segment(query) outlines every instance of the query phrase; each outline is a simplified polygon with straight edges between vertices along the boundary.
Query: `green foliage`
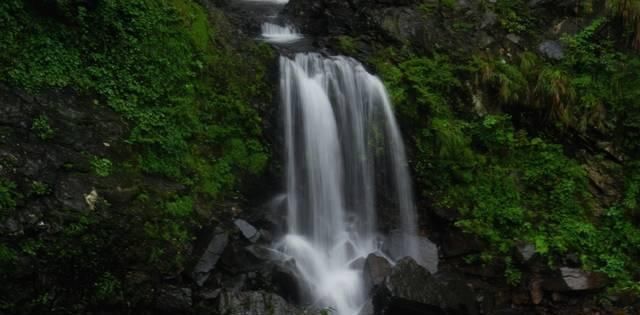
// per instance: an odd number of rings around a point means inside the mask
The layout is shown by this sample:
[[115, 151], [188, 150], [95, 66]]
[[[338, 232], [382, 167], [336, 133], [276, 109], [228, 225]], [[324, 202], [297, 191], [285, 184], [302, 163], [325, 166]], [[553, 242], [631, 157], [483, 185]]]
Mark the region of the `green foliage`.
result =
[[[640, 230], [618, 207], [608, 209], [606, 216], [601, 216], [588, 186], [589, 180], [582, 166], [566, 155], [561, 146], [514, 128], [511, 117], [506, 115], [487, 115], [481, 118], [466, 118], [455, 109], [460, 100], [454, 96], [461, 94], [461, 84], [456, 80], [466, 72], [488, 91], [502, 105], [543, 111], [553, 121], [566, 120], [566, 124], [574, 124], [583, 104], [579, 102], [584, 93], [574, 82], [575, 69], [568, 66], [547, 64], [533, 55], [524, 53], [511, 61], [475, 56], [469, 68], [455, 67], [443, 57], [426, 58], [402, 57], [394, 64], [382, 58], [376, 64], [388, 87], [404, 126], [409, 126], [416, 147], [414, 167], [423, 195], [433, 200], [436, 207], [459, 213], [456, 225], [466, 232], [480, 236], [487, 244], [487, 248], [479, 257], [483, 263], [501, 258], [505, 266], [505, 278], [514, 285], [522, 278], [520, 268], [512, 257], [516, 247], [523, 243], [530, 243], [551, 264], [560, 264], [567, 253], [577, 253], [585, 268], [604, 272], [613, 279], [619, 289], [637, 288], [637, 283], [633, 282], [633, 270], [637, 270], [640, 255], [637, 236]], [[628, 205], [636, 208], [639, 186], [635, 177], [628, 181]], [[387, 60], [393, 60], [398, 55], [388, 54]], [[620, 244], [620, 250], [612, 250], [613, 244]], [[607, 63], [606, 57], [596, 62]]]
[[560, 131], [570, 129], [584, 132], [591, 128], [606, 131], [616, 124], [616, 129], [626, 126], [626, 133], [635, 133], [639, 123], [635, 99], [640, 93], [638, 76], [634, 74], [640, 71], [640, 61], [637, 56], [624, 54], [615, 50], [610, 40], [596, 38], [595, 34], [601, 30], [606, 23], [606, 19], [596, 19], [592, 24], [576, 35], [563, 39], [567, 47], [565, 59], [558, 63], [546, 62], [530, 53], [523, 53], [508, 60], [487, 55], [474, 56], [469, 68], [475, 76], [475, 85], [489, 95], [489, 99], [497, 99], [496, 103], [503, 108], [541, 112], [546, 121], [555, 123]]
[[102, 177], [106, 177], [110, 175], [112, 170], [112, 163], [109, 159], [105, 158], [92, 157], [91, 164], [93, 168], [94, 173], [99, 176]]
[[49, 187], [46, 183], [39, 181], [32, 181], [31, 186], [31, 193], [37, 196], [42, 196], [47, 195], [50, 191]]
[[17, 193], [15, 192], [16, 187], [15, 183], [11, 181], [6, 179], [0, 178], [0, 215], [6, 211], [14, 209], [16, 206]]
[[636, 0], [606, 0], [607, 9], [611, 16], [620, 19], [625, 30], [629, 35], [631, 47], [637, 50], [640, 50], [640, 3]]
[[498, 16], [498, 20], [503, 29], [511, 33], [523, 33], [530, 29], [532, 25], [532, 18], [529, 14], [529, 8], [525, 1], [517, 0], [497, 0], [495, 3], [495, 10]]
[[54, 129], [50, 126], [48, 118], [45, 114], [41, 114], [33, 120], [31, 130], [35, 132], [38, 137], [43, 140], [50, 139], [54, 134]]
[[[17, 296], [5, 286], [0, 286], [0, 312], [41, 314], [55, 312], [75, 314], [86, 312], [87, 305], [130, 302], [140, 292], [132, 291], [126, 275], [132, 270], [141, 270], [150, 275], [178, 274], [183, 268], [200, 215], [211, 215], [198, 206], [234, 194], [245, 179], [261, 173], [267, 165], [269, 153], [262, 139], [262, 122], [258, 109], [271, 105], [271, 87], [266, 79], [268, 65], [274, 60], [273, 51], [269, 46], [236, 38], [223, 14], [213, 9], [209, 11], [193, 0], [96, 1], [96, 7], [84, 6], [81, 1], [36, 1], [9, 0], [0, 2], [0, 81], [9, 87], [24, 89], [33, 96], [54, 89], [67, 88], [97, 100], [92, 106], [107, 106], [122, 116], [131, 132], [123, 142], [128, 143], [105, 156], [87, 156], [92, 171], [105, 182], [132, 183], [142, 193], [133, 201], [113, 209], [106, 204], [92, 212], [81, 214], [61, 208], [48, 213], [44, 222], [56, 224], [46, 236], [26, 235], [12, 251], [20, 255], [34, 257], [34, 267], [48, 280], [30, 289], [28, 296]], [[0, 183], [0, 207], [2, 211], [15, 209], [18, 197], [15, 184], [3, 179]], [[40, 115], [33, 121], [32, 130], [42, 140], [50, 139], [55, 134], [46, 115]], [[180, 193], [167, 191], [143, 180], [142, 174], [150, 174], [159, 181], [181, 188]], [[42, 182], [33, 181], [30, 192], [36, 197], [49, 193], [49, 188]], [[69, 162], [62, 167], [67, 170], [81, 170]], [[0, 246], [0, 257], [11, 252]]]
[[119, 297], [122, 290], [120, 281], [112, 274], [110, 272], [106, 272], [99, 277], [95, 285], [95, 297], [100, 301], [109, 301]]
[[349, 55], [353, 55], [357, 52], [356, 43], [353, 37], [342, 35], [344, 36], [338, 36], [337, 39], [337, 45], [340, 51], [344, 53]]
[[[15, 251], [4, 244], [0, 243], [0, 266], [4, 267], [8, 264], [10, 264], [14, 262], [16, 258], [16, 254]], [[0, 271], [1, 275], [2, 271]]]
[[[0, 68], [5, 70], [0, 80], [35, 91], [51, 88], [70, 87], [100, 95], [108, 105], [124, 116], [133, 126], [129, 141], [141, 147], [137, 167], [146, 172], [163, 175], [195, 187], [201, 192], [218, 197], [240, 182], [238, 178], [245, 174], [255, 174], [263, 169], [268, 156], [261, 139], [261, 121], [252, 105], [258, 100], [268, 100], [270, 90], [263, 81], [266, 70], [265, 61], [271, 58], [269, 49], [250, 44], [242, 49], [253, 58], [243, 58], [225, 44], [227, 38], [213, 38], [226, 26], [220, 21], [210, 22], [204, 8], [190, 0], [146, 0], [133, 3], [122, 0], [101, 2], [93, 11], [69, 2], [57, 5], [59, 15], [37, 16], [35, 7], [13, 0], [2, 4], [0, 8], [0, 27], [7, 31], [0, 41], [4, 53], [0, 58]], [[51, 137], [51, 130], [41, 116], [33, 125], [40, 137]]]
[[188, 217], [192, 213], [193, 209], [193, 200], [189, 197], [182, 197], [178, 198], [174, 201], [167, 203], [166, 208], [167, 213], [172, 216], [179, 217]]

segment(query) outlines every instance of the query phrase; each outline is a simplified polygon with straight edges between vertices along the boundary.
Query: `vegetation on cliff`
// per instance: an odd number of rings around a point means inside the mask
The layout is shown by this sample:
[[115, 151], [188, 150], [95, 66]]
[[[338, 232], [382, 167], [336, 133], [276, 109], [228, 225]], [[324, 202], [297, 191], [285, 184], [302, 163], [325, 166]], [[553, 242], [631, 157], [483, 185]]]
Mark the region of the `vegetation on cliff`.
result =
[[[572, 265], [574, 259], [585, 269], [605, 273], [617, 292], [639, 292], [640, 230], [638, 223], [638, 155], [640, 112], [638, 105], [640, 60], [626, 36], [619, 36], [617, 18], [621, 14], [626, 22], [633, 11], [614, 11], [613, 17], [597, 17], [578, 34], [564, 36], [565, 56], [560, 60], [546, 59], [526, 50], [510, 52], [484, 50], [470, 55], [436, 50], [427, 56], [404, 49], [389, 49], [373, 57], [372, 61], [387, 83], [406, 131], [415, 143], [414, 167], [422, 194], [439, 208], [456, 213], [455, 225], [468, 233], [476, 235], [486, 242], [486, 249], [479, 254], [466, 257], [468, 262], [492, 263], [497, 260], [505, 266], [505, 277], [515, 285], [521, 278], [518, 248], [530, 243], [550, 266]], [[508, 32], [519, 32], [517, 25], [537, 22], [536, 18], [516, 9], [519, 1], [498, 1], [495, 8], [502, 27]], [[594, 174], [599, 172], [624, 177], [619, 187], [594, 187]], [[585, 142], [603, 139], [618, 151], [586, 145], [586, 152], [580, 139]], [[624, 22], [629, 33], [633, 35], [635, 25]], [[612, 199], [603, 198], [614, 190]]]
[[[112, 206], [97, 193], [85, 198], [93, 211], [77, 212], [47, 201], [54, 198], [49, 188], [60, 184], [52, 179], [12, 172], [9, 164], [0, 165], [0, 212], [3, 222], [28, 215], [22, 210], [28, 202], [41, 200], [58, 209], [47, 209], [42, 222], [56, 226], [45, 231], [27, 228], [21, 234], [0, 236], [0, 275], [4, 284], [0, 287], [0, 309], [14, 313], [61, 311], [76, 313], [95, 303], [128, 304], [150, 292], [131, 287], [130, 271], [137, 269], [148, 275], [173, 275], [182, 270], [197, 227], [212, 218], [212, 201], [235, 195], [244, 178], [261, 174], [270, 156], [263, 137], [258, 104], [270, 104], [271, 90], [265, 79], [268, 64], [274, 57], [269, 47], [233, 38], [232, 29], [221, 12], [207, 10], [192, 0], [98, 1], [35, 1], [9, 0], [0, 2], [0, 83], [28, 95], [45, 95], [54, 90], [63, 90], [92, 99], [85, 111], [90, 112], [100, 108], [112, 109], [122, 117], [122, 126], [128, 130], [120, 144], [103, 154], [83, 152], [90, 171], [85, 176], [115, 186], [130, 184], [137, 193], [132, 201], [123, 206]], [[31, 133], [45, 143], [64, 143], [63, 135], [53, 125], [51, 109], [44, 108], [27, 123]], [[77, 165], [69, 163], [60, 172], [78, 172]], [[170, 184], [153, 184], [153, 178], [160, 178]], [[83, 122], [100, 126], [100, 121]], [[82, 191], [64, 192], [79, 195]]]

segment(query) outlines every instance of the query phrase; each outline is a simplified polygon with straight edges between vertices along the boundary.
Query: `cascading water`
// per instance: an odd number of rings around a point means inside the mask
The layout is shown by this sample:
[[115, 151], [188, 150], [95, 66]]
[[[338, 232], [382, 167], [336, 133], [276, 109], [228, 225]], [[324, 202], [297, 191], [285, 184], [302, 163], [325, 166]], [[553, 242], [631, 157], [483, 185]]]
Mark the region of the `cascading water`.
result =
[[262, 24], [262, 36], [266, 41], [276, 43], [286, 43], [296, 41], [304, 37], [301, 34], [297, 32], [293, 26], [289, 25], [282, 26], [277, 24], [266, 22]]
[[378, 78], [368, 73], [360, 63], [348, 57], [324, 57], [318, 54], [296, 54], [294, 59], [280, 58], [282, 109], [285, 133], [288, 224], [288, 233], [278, 246], [284, 252], [294, 258], [302, 279], [308, 286], [316, 307], [333, 307], [338, 315], [355, 315], [367, 299], [362, 280], [362, 271], [350, 266], [353, 261], [374, 252], [380, 253], [376, 205], [376, 194], [393, 194], [396, 207], [399, 209], [401, 230], [405, 236], [398, 250], [407, 256], [417, 257], [417, 223], [405, 151], [386, 90]]

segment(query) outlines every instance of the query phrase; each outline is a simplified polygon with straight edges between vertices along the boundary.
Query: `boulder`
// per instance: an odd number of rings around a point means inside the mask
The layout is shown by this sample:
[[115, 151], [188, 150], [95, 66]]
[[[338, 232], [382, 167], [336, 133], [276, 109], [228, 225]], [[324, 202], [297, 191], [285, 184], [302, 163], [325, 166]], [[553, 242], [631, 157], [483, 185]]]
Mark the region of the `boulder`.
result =
[[246, 221], [241, 219], [238, 219], [233, 222], [240, 231], [245, 238], [251, 242], [254, 243], [260, 238], [260, 234], [257, 229]]
[[375, 313], [374, 305], [373, 304], [372, 300], [368, 300], [362, 307], [358, 313], [358, 315], [374, 315]]
[[408, 257], [399, 261], [385, 281], [383, 285], [375, 291], [373, 299], [375, 314], [389, 315], [438, 314], [478, 314], [474, 292], [465, 282], [453, 276], [440, 274], [432, 276], [429, 271], [415, 262], [412, 258]]
[[517, 257], [523, 262], [527, 262], [531, 260], [537, 252], [535, 246], [535, 245], [529, 243], [525, 243], [518, 246], [517, 247]]
[[189, 311], [192, 305], [192, 290], [189, 288], [184, 288], [173, 286], [167, 286], [159, 290], [159, 294], [156, 303], [156, 308], [163, 313], [180, 312], [185, 311], [183, 312]]
[[359, 270], [363, 269], [366, 261], [366, 258], [362, 257], [358, 257], [349, 264], [349, 268]]
[[311, 300], [311, 293], [309, 290], [309, 286], [301, 282], [302, 276], [299, 272], [296, 263], [294, 259], [288, 259], [287, 261], [276, 261], [270, 272], [270, 282], [272, 285], [275, 292], [284, 298], [288, 302], [300, 305], [310, 304], [315, 302]]
[[415, 242], [418, 246], [417, 257], [411, 257], [419, 264], [426, 268], [432, 275], [438, 271], [439, 255], [438, 246], [425, 237], [408, 235], [396, 230], [391, 233], [383, 245], [383, 249], [393, 260], [398, 260], [410, 255], [405, 248], [405, 244], [409, 242]]
[[538, 47], [538, 51], [545, 57], [550, 59], [559, 60], [564, 59], [564, 49], [562, 45], [559, 41], [555, 40], [546, 40], [541, 43]]
[[556, 291], [560, 292], [567, 291], [575, 291], [596, 290], [605, 287], [607, 283], [607, 278], [603, 274], [592, 272], [588, 272], [577, 268], [561, 267], [558, 272], [554, 277], [545, 279], [542, 284], [542, 289], [549, 291]]
[[374, 254], [370, 254], [366, 259], [363, 269], [363, 275], [365, 286], [365, 288], [370, 289], [383, 284], [387, 276], [391, 274], [392, 268], [390, 262], [385, 258]]
[[245, 292], [235, 293], [225, 292], [221, 293], [218, 301], [217, 308], [218, 314], [229, 315], [300, 315], [304, 312], [289, 304], [281, 297], [274, 294], [261, 291]]
[[92, 185], [85, 174], [73, 174], [68, 176], [67, 176], [60, 180], [54, 191], [55, 197], [61, 204], [65, 208], [81, 212], [89, 210], [89, 207], [85, 199], [85, 195], [90, 194]]
[[227, 246], [229, 238], [227, 233], [219, 229], [216, 229], [205, 251], [200, 258], [193, 270], [192, 275], [197, 285], [202, 286], [206, 282], [209, 277], [211, 272], [215, 267], [222, 254]]

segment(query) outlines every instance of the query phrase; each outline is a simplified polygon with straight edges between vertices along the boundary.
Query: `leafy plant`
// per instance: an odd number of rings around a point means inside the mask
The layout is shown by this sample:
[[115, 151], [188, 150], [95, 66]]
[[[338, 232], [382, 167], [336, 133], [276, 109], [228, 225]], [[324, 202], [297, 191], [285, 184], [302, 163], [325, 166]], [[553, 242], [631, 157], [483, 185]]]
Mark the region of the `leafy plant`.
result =
[[338, 36], [337, 39], [337, 44], [339, 49], [343, 52], [350, 55], [354, 55], [357, 52], [356, 45], [354, 38], [349, 36]]
[[17, 195], [16, 190], [15, 192], [16, 187], [15, 183], [6, 179], [0, 178], [0, 214], [8, 210], [13, 210], [16, 206], [16, 199]]
[[54, 134], [54, 129], [50, 126], [48, 118], [45, 114], [41, 114], [33, 120], [31, 130], [33, 130], [40, 139], [45, 140], [50, 139]]
[[45, 195], [49, 193], [49, 187], [46, 183], [39, 181], [32, 181], [31, 188], [31, 192], [37, 196], [41, 196]]
[[607, 8], [610, 14], [621, 19], [625, 28], [628, 29], [631, 34], [631, 45], [635, 50], [640, 50], [640, 2], [633, 0], [607, 0], [606, 2]]
[[96, 175], [100, 176], [101, 177], [106, 177], [110, 175], [112, 170], [112, 163], [109, 159], [105, 158], [92, 157], [94, 158], [91, 160], [91, 164]]

